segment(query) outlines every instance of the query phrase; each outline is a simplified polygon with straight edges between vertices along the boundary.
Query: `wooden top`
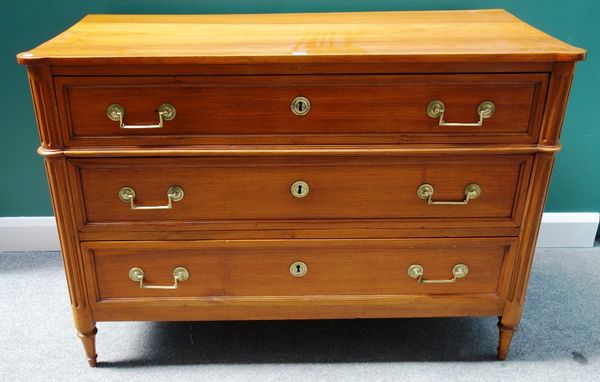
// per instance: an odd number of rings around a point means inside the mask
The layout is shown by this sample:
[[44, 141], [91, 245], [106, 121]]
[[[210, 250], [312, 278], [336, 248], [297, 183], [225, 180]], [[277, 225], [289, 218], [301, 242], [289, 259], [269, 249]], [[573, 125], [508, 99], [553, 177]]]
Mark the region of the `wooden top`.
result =
[[120, 64], [284, 63], [319, 62], [354, 63], [377, 62], [397, 63], [416, 62], [492, 62], [572, 61], [584, 59], [585, 51], [562, 42], [530, 26], [503, 10], [475, 10], [465, 11], [329, 13], [224, 15], [89, 15], [65, 32], [34, 49], [17, 55], [20, 64], [47, 63], [61, 65]]

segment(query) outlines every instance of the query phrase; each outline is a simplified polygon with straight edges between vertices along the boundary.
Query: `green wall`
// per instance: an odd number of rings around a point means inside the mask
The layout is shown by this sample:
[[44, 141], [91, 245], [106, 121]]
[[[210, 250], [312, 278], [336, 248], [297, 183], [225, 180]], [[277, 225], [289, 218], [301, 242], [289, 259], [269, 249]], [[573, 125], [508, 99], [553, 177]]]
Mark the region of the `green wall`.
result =
[[600, 160], [594, 150], [600, 146], [600, 131], [595, 114], [595, 104], [600, 101], [600, 66], [595, 53], [600, 47], [600, 3], [596, 0], [581, 0], [573, 2], [558, 0], [514, 0], [444, 1], [422, 0], [403, 1], [379, 0], [349, 0], [343, 1], [307, 0], [286, 1], [278, 0], [158, 0], [132, 1], [100, 0], [94, 1], [68, 0], [41, 1], [37, 0], [9, 0], [2, 3], [2, 22], [0, 26], [0, 70], [3, 80], [0, 90], [1, 119], [0, 130], [0, 216], [40, 216], [52, 214], [42, 159], [35, 152], [39, 142], [25, 70], [16, 63], [14, 54], [31, 48], [64, 30], [88, 13], [248, 13], [397, 10], [504, 8], [529, 23], [569, 43], [585, 48], [589, 51], [588, 60], [578, 65], [562, 137], [563, 149], [558, 157], [546, 211], [594, 212], [600, 211]]

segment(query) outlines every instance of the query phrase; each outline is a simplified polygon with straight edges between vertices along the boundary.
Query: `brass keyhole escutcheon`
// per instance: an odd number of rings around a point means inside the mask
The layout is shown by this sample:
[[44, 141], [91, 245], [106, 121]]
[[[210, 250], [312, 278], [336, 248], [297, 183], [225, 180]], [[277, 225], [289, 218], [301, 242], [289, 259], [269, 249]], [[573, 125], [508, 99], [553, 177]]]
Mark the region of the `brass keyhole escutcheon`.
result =
[[294, 115], [301, 116], [308, 114], [310, 110], [311, 105], [309, 100], [305, 97], [299, 96], [294, 99], [291, 104], [291, 109]]
[[293, 276], [298, 277], [302, 277], [307, 274], [308, 269], [307, 265], [304, 262], [299, 261], [292, 263], [290, 266], [290, 272]]
[[299, 180], [299, 181], [294, 182], [291, 187], [290, 190], [293, 196], [297, 198], [303, 198], [307, 196], [310, 191], [310, 188], [307, 182]]

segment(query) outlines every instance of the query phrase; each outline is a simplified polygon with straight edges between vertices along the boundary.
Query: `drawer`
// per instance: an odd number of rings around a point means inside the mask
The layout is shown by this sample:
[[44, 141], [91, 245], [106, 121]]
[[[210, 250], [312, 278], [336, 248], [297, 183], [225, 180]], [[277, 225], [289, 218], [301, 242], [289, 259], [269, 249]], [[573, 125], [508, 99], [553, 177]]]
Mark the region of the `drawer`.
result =
[[[416, 142], [439, 143], [470, 143], [537, 142], [548, 78], [548, 74], [472, 74], [468, 75], [410, 75], [246, 76], [66, 77], [56, 77], [55, 82], [65, 143], [69, 146], [102, 145], [113, 146], [124, 145], [241, 144], [299, 144], [412, 143]], [[494, 104], [494, 114], [483, 119], [481, 127], [472, 125], [479, 121], [478, 107], [486, 101]], [[440, 110], [428, 116], [428, 105], [433, 101], [441, 101], [443, 105], [443, 120], [450, 125], [440, 126]], [[161, 109], [162, 104], [172, 104], [174, 112]], [[120, 105], [120, 109], [112, 107], [112, 120], [107, 113], [110, 105]], [[297, 100], [294, 114], [292, 104], [300, 96], [309, 101]], [[160, 110], [164, 112], [161, 123]]]
[[420, 226], [426, 225], [427, 221], [446, 221], [471, 226], [477, 221], [491, 220], [496, 227], [503, 223], [515, 226], [519, 224], [531, 163], [530, 156], [492, 156], [482, 157], [403, 158], [399, 157], [277, 157], [207, 158], [152, 158], [78, 159], [69, 161], [75, 184], [74, 192], [82, 204], [80, 226], [92, 225], [122, 229], [127, 222], [127, 230], [143, 230], [149, 224], [161, 225], [161, 230], [179, 230], [183, 227], [196, 224], [221, 228], [232, 225], [255, 229], [266, 223], [286, 224], [296, 228], [311, 222], [351, 221], [357, 224], [378, 224], [380, 228], [385, 221], [409, 220]]
[[92, 296], [91, 301], [157, 297], [198, 298], [268, 296], [379, 295], [418, 295], [483, 294], [502, 295], [509, 275], [502, 272], [513, 259], [512, 247], [517, 239], [498, 238], [493, 239], [349, 240], [202, 241], [198, 242], [91, 242], [81, 244], [85, 258], [86, 276]]

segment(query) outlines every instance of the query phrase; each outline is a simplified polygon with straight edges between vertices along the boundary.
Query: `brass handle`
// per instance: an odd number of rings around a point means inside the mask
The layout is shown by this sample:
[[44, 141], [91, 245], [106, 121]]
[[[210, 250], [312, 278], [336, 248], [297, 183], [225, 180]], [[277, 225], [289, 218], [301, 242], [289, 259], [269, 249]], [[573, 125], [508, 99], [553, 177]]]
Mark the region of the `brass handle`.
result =
[[129, 269], [129, 278], [133, 281], [139, 283], [139, 287], [145, 289], [178, 289], [178, 283], [184, 281], [188, 280], [189, 276], [189, 272], [186, 268], [182, 267], [178, 267], [174, 269], [172, 273], [174, 280], [174, 284], [165, 286], [163, 285], [148, 285], [144, 283], [144, 272], [141, 268], [136, 267]]
[[133, 188], [126, 186], [121, 188], [118, 193], [119, 198], [125, 203], [129, 203], [132, 210], [145, 210], [168, 209], [172, 209], [173, 203], [182, 200], [184, 196], [184, 192], [182, 188], [175, 185], [170, 187], [167, 191], [168, 202], [166, 205], [154, 206], [140, 206], [136, 205], [135, 200], [136, 193]]
[[107, 111], [107, 115], [110, 120], [119, 122], [119, 127], [123, 129], [148, 129], [163, 128], [164, 121], [169, 121], [174, 119], [176, 114], [176, 110], [174, 106], [165, 102], [164, 104], [160, 105], [158, 109], [159, 120], [159, 124], [149, 125], [126, 125], [124, 121], [125, 111], [121, 105], [117, 104], [112, 104], [108, 106]]
[[439, 126], [456, 127], [456, 126], [469, 127], [478, 127], [483, 125], [483, 120], [490, 117], [494, 114], [495, 110], [495, 104], [490, 101], [485, 101], [480, 104], [477, 109], [477, 113], [479, 116], [479, 121], [474, 123], [451, 123], [444, 121], [445, 106], [443, 102], [438, 100], [434, 100], [429, 103], [427, 107], [427, 115], [432, 118], [439, 118]]
[[469, 267], [465, 264], [457, 264], [452, 268], [453, 279], [445, 279], [439, 280], [435, 279], [431, 280], [427, 280], [423, 278], [424, 274], [424, 268], [418, 264], [414, 264], [408, 267], [408, 274], [410, 278], [416, 279], [418, 283], [429, 284], [455, 283], [458, 279], [463, 278], [467, 276], [469, 272]]
[[432, 198], [434, 193], [434, 189], [432, 185], [426, 183], [420, 185], [417, 190], [417, 194], [420, 199], [427, 200], [428, 204], [433, 205], [464, 205], [468, 204], [470, 200], [475, 199], [480, 196], [481, 192], [481, 187], [477, 184], [473, 183], [466, 186], [464, 190], [465, 199], [461, 201], [433, 201]]
[[299, 96], [294, 99], [291, 104], [291, 109], [293, 113], [294, 114], [298, 116], [302, 116], [306, 115], [310, 111], [311, 105], [309, 100], [305, 97]]

